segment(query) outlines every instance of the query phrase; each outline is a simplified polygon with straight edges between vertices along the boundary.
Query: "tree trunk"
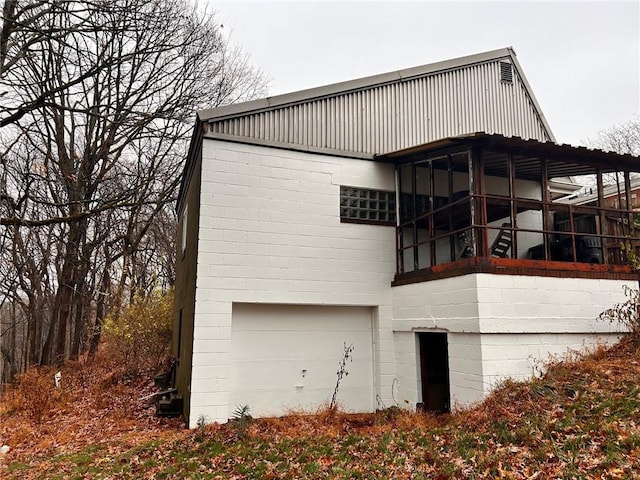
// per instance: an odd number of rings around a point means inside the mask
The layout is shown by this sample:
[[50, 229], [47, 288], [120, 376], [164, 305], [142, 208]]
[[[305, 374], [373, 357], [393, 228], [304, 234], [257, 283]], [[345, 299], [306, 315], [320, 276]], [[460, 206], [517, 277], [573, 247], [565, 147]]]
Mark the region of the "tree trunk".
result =
[[42, 318], [36, 311], [36, 308], [31, 307], [28, 317], [27, 330], [27, 338], [26, 342], [27, 354], [25, 357], [27, 362], [27, 368], [31, 365], [35, 365], [39, 363], [38, 353], [40, 350], [40, 329]]
[[0, 322], [0, 353], [2, 358], [2, 362], [0, 380], [0, 386], [7, 383], [10, 383], [18, 372], [16, 341], [16, 321], [15, 302], [12, 306], [9, 320]]
[[109, 289], [110, 291], [111, 282], [108, 270], [109, 263], [107, 263], [103, 273], [100, 291], [97, 296], [96, 313], [95, 324], [93, 328], [89, 342], [89, 357], [92, 361], [94, 359], [98, 349], [101, 337], [101, 330], [107, 310], [106, 305]]
[[59, 280], [59, 284], [54, 301], [51, 316], [51, 323], [44, 349], [43, 356], [41, 363], [45, 365], [62, 364], [67, 357], [67, 335], [73, 319], [76, 275], [79, 259], [80, 247], [84, 232], [85, 221], [71, 222], [67, 241], [65, 245], [65, 254]]
[[73, 360], [77, 360], [81, 353], [82, 338], [83, 338], [85, 330], [85, 319], [88, 311], [86, 303], [87, 303], [86, 296], [82, 294], [82, 298], [78, 301], [76, 301], [75, 309], [75, 313], [71, 338], [71, 342], [69, 358]]
[[91, 296], [91, 289], [87, 280], [90, 268], [91, 245], [85, 243], [82, 249], [82, 255], [79, 261], [79, 267], [76, 271], [76, 278], [75, 283], [76, 287], [75, 316], [73, 327], [73, 332], [71, 338], [70, 358], [76, 360], [82, 354], [83, 339], [86, 333], [86, 326], [90, 310]]

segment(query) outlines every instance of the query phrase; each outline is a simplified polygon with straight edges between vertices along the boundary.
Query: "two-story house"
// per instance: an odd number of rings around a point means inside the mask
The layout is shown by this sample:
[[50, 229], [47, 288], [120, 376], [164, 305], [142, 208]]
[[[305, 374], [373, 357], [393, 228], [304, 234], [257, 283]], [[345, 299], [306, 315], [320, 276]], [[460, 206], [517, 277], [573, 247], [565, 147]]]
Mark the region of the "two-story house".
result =
[[566, 177], [590, 174], [599, 179], [595, 190], [602, 191], [602, 175], [617, 170], [623, 178], [640, 169], [638, 158], [557, 144], [512, 48], [503, 49], [303, 91], [198, 112], [178, 203], [180, 223], [177, 263], [176, 316], [173, 349], [178, 360], [174, 384], [184, 399], [185, 420], [192, 428], [201, 416], [208, 421], [226, 421], [238, 405], [248, 405], [253, 416], [280, 415], [292, 410], [313, 411], [330, 400], [345, 347], [354, 346], [337, 398], [346, 411], [369, 411], [394, 405], [442, 410], [479, 401], [504, 377], [527, 378], [547, 356], [618, 338], [616, 327], [596, 320], [598, 313], [623, 298], [622, 285], [638, 282], [628, 266], [586, 261], [576, 257], [555, 258], [555, 246], [559, 240], [576, 249], [587, 233], [597, 245], [622, 239], [606, 232], [581, 232], [572, 226], [559, 230], [555, 218], [580, 214], [603, 219], [610, 207], [559, 204], [553, 187], [566, 185]]

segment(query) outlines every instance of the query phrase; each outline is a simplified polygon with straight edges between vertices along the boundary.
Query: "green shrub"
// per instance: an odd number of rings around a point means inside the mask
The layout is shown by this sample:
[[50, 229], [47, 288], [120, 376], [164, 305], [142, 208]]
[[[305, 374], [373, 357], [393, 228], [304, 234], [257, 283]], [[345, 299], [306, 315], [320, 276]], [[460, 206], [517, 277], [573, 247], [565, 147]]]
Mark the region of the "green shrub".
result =
[[108, 362], [121, 368], [126, 375], [137, 376], [159, 371], [168, 364], [172, 333], [173, 305], [173, 290], [165, 292], [155, 292], [146, 296], [136, 296], [133, 302], [118, 315], [109, 315], [105, 320], [103, 331], [105, 343], [105, 352]]

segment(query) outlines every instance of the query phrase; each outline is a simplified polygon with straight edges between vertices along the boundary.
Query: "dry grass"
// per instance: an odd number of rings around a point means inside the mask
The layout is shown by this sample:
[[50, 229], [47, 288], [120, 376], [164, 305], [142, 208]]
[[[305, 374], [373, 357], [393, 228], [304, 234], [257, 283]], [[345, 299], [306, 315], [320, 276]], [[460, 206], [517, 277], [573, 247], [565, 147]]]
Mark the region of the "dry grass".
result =
[[152, 406], [140, 398], [156, 390], [150, 376], [126, 380], [119, 371], [115, 372], [105, 367], [106, 362], [99, 358], [92, 364], [81, 362], [70, 362], [62, 370], [62, 380], [60, 388], [56, 389], [53, 378], [55, 370], [50, 368], [33, 369], [19, 377], [17, 383], [3, 395], [0, 405], [0, 442], [12, 447], [12, 457], [18, 457], [73, 450], [100, 441], [117, 441], [127, 437], [145, 440], [151, 435], [163, 435], [183, 428], [180, 420], [166, 420], [155, 417]]
[[[0, 478], [204, 478], [221, 479], [280, 478], [405, 478], [409, 479], [500, 478], [634, 478], [640, 469], [640, 358], [633, 343], [628, 340], [609, 350], [599, 348], [587, 357], [556, 361], [541, 378], [521, 383], [507, 381], [482, 404], [448, 415], [414, 414], [394, 407], [374, 414], [347, 414], [326, 407], [313, 415], [291, 412], [288, 416], [250, 421], [240, 436], [237, 423], [215, 424], [191, 431], [183, 430], [181, 420], [161, 420], [139, 398], [154, 389], [149, 381], [127, 380], [98, 365], [74, 364], [63, 370], [63, 392], [40, 417], [19, 401], [22, 385], [0, 404], [0, 441], [13, 446], [0, 469]], [[51, 377], [52, 371], [40, 371], [27, 383], [34, 386]]]

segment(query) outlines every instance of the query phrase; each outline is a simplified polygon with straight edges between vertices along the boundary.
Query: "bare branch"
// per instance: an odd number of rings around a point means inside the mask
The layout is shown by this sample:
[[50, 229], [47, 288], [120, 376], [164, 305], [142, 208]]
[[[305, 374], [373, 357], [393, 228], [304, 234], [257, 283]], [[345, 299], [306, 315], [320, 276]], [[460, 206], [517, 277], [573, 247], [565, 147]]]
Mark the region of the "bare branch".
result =
[[160, 275], [173, 282], [175, 213], [169, 207], [174, 203], [195, 110], [251, 98], [264, 93], [266, 79], [250, 66], [247, 56], [227, 46], [213, 15], [202, 11], [186, 0], [125, 0], [99, 1], [43, 0], [4, 2], [0, 39], [0, 227], [8, 249], [0, 250], [0, 271], [18, 283], [0, 282], [0, 293], [17, 288], [12, 298], [16, 305], [21, 302], [27, 321], [24, 330], [29, 362], [51, 363], [78, 354], [80, 338], [89, 323], [100, 324], [91, 314], [91, 300], [104, 312], [110, 287], [117, 290], [111, 301], [119, 307], [124, 290], [144, 289], [151, 278]]

